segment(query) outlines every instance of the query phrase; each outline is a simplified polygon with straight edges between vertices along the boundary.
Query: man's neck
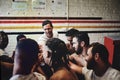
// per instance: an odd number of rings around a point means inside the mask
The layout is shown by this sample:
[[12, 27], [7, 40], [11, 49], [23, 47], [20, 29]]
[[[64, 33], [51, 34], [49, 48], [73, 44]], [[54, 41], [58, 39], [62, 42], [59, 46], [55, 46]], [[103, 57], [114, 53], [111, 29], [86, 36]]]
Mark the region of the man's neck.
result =
[[51, 38], [53, 37], [53, 34], [50, 35], [46, 37]]
[[31, 72], [31, 70], [30, 69], [22, 68], [19, 64], [19, 67], [15, 68], [14, 67], [13, 74], [14, 75], [18, 74], [25, 75], [32, 73]]
[[85, 57], [87, 53], [87, 48], [85, 47], [83, 47], [83, 50], [80, 55], [83, 55], [81, 56]]

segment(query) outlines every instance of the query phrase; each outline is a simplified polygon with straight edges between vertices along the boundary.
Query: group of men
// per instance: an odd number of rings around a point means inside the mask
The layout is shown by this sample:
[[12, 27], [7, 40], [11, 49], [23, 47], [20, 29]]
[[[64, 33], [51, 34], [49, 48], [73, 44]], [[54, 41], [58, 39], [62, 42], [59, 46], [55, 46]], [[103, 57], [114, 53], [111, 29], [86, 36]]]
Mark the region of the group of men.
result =
[[[46, 20], [42, 22], [42, 27], [44, 31], [44, 34], [40, 36], [39, 41], [37, 42], [34, 40], [26, 38], [18, 42], [16, 47], [14, 59], [13, 76], [9, 79], [12, 80], [47, 80], [45, 79], [52, 80], [83, 80], [82, 77], [78, 77], [82, 75], [83, 75], [85, 80], [120, 80], [120, 71], [117, 70], [112, 68], [108, 60], [109, 55], [108, 51], [104, 45], [97, 42], [95, 42], [91, 44], [90, 43], [89, 37], [87, 33], [82, 33], [75, 29], [71, 29], [66, 32], [66, 36], [69, 43], [66, 43], [58, 37], [58, 33], [53, 31], [53, 26], [51, 21], [50, 20]], [[44, 67], [46, 64], [49, 68], [47, 75], [44, 71], [48, 69], [42, 70], [41, 65]], [[40, 53], [40, 60], [42, 62], [39, 67], [38, 61], [38, 56]], [[52, 74], [48, 77], [47, 76], [48, 74]], [[35, 71], [39, 71], [40, 73], [35, 72]]]
[[[80, 32], [76, 29], [71, 29], [66, 32], [67, 41], [68, 39], [69, 43], [70, 44], [66, 44], [67, 47], [69, 51], [68, 50], [69, 56], [69, 67], [74, 71], [84, 75], [85, 76], [85, 80], [111, 80], [109, 79], [114, 80], [112, 79], [117, 80], [119, 80], [120, 78], [120, 72], [117, 70], [112, 68], [111, 65], [110, 65], [108, 60], [109, 54], [105, 46], [104, 45], [97, 42], [95, 42], [91, 44], [90, 43], [89, 37], [87, 33], [81, 32]], [[54, 35], [53, 30], [53, 26], [51, 22], [51, 21], [48, 20], [42, 23], [44, 24], [42, 25], [44, 30], [44, 37], [42, 36], [39, 38], [42, 39], [41, 37], [43, 37], [43, 38], [45, 42], [49, 39], [52, 38], [58, 38], [58, 33], [57, 36], [56, 35], [55, 37], [56, 33]], [[46, 64], [50, 57], [50, 56], [48, 57], [44, 57], [47, 61], [46, 60]], [[46, 54], [50, 55], [49, 53]], [[42, 41], [44, 41], [42, 40], [40, 40]]]
[[[69, 43], [70, 44], [66, 44], [67, 47], [69, 51], [69, 67], [74, 71], [84, 75], [85, 76], [85, 80], [111, 80], [109, 79], [114, 80], [112, 79], [117, 80], [119, 80], [120, 78], [120, 71], [117, 70], [112, 68], [108, 60], [109, 55], [108, 51], [104, 45], [100, 43], [96, 42], [95, 42], [91, 44], [90, 44], [89, 40], [90, 42], [88, 34], [83, 32], [79, 32], [79, 31], [75, 29], [71, 29], [66, 32], [67, 41], [68, 39]], [[44, 35], [46, 35], [46, 37], [51, 38], [58, 38], [58, 34], [57, 36], [52, 36], [54, 35], [52, 31], [53, 31], [53, 26], [49, 26], [51, 25], [51, 21], [50, 24], [48, 20], [48, 23], [45, 25], [43, 25], [43, 28], [45, 32]], [[47, 38], [46, 41], [48, 40]]]

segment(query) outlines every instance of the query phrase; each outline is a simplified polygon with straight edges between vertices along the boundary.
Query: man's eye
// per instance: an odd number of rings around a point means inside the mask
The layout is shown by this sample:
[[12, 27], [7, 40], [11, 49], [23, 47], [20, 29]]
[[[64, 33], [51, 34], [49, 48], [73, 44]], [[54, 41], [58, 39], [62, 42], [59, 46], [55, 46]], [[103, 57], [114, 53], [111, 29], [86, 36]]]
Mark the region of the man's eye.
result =
[[46, 30], [51, 30], [51, 28], [46, 28], [48, 29], [43, 29]]

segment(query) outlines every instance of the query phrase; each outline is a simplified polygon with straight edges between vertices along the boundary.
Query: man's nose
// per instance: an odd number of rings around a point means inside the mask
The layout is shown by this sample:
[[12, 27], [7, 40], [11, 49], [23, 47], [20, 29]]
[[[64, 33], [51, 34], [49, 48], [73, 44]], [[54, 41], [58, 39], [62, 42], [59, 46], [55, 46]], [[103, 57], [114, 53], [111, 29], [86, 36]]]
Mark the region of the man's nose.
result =
[[44, 31], [49, 32], [49, 30], [47, 29]]

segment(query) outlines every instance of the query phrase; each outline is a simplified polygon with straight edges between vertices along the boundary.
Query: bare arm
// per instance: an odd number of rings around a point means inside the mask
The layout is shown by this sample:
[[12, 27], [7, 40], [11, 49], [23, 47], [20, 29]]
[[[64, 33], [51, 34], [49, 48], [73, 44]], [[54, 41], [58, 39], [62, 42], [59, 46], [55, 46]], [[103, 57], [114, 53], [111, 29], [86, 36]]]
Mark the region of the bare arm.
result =
[[69, 61], [69, 67], [74, 71], [80, 74], [82, 74], [82, 69], [83, 67], [77, 65]]

